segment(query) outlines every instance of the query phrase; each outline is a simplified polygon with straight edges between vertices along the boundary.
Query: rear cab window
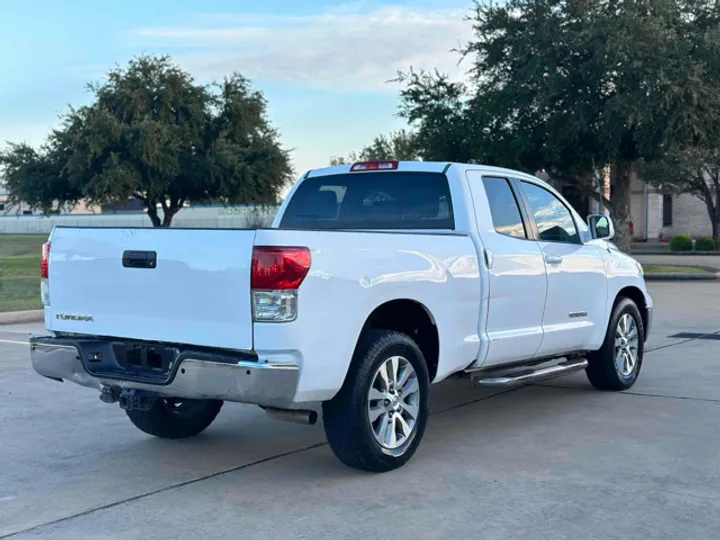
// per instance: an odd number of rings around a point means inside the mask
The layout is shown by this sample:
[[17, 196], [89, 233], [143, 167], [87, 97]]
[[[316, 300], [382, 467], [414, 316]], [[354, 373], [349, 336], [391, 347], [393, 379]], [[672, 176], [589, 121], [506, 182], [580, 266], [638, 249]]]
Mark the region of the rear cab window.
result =
[[351, 173], [307, 178], [301, 182], [288, 204], [279, 226], [281, 229], [410, 230], [455, 230], [455, 225], [451, 197], [447, 177], [442, 173], [407, 171], [390, 171], [386, 172]]

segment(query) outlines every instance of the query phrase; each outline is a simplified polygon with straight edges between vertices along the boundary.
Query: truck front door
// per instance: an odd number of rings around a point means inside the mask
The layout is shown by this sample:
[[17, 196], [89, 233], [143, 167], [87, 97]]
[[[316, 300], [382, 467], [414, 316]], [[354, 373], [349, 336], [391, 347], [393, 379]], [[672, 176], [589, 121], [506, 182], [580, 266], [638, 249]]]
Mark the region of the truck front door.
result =
[[607, 312], [607, 281], [605, 269], [605, 257], [607, 253], [602, 246], [584, 243], [572, 212], [558, 196], [541, 185], [524, 180], [518, 182], [528, 204], [539, 246], [545, 262], [547, 277], [547, 296], [543, 318], [543, 340], [537, 356], [550, 356], [585, 350], [599, 344], [604, 336]]

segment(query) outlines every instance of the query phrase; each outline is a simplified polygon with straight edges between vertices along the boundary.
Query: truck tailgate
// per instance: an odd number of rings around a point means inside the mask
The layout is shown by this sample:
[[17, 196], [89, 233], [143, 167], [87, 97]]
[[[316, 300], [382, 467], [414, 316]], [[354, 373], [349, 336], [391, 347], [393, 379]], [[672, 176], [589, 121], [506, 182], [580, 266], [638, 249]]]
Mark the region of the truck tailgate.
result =
[[49, 330], [93, 335], [244, 350], [252, 350], [253, 342], [250, 297], [250, 267], [256, 230], [127, 229], [56, 228], [51, 238], [49, 273], [49, 291], [50, 305], [46, 307], [46, 324]]

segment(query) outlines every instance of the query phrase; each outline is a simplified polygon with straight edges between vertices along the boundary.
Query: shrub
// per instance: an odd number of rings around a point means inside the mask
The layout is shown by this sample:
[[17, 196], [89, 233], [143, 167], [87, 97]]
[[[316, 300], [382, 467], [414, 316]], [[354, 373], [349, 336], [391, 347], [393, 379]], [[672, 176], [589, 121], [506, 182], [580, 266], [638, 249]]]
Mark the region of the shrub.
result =
[[250, 229], [265, 228], [269, 228], [272, 224], [274, 217], [273, 209], [253, 207], [248, 209], [244, 219], [245, 227]]
[[676, 235], [671, 238], [670, 243], [670, 247], [671, 251], [692, 251], [692, 240], [690, 236], [686, 235]]
[[696, 241], [695, 246], [696, 251], [712, 251], [715, 249], [715, 245], [714, 240], [710, 237], [698, 237]]

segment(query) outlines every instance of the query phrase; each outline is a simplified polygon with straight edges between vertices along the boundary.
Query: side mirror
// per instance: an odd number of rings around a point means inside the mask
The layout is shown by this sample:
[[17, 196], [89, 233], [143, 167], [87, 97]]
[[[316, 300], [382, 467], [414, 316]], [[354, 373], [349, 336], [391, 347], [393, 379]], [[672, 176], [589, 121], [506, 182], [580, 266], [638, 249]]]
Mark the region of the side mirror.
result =
[[600, 239], [609, 240], [613, 238], [615, 234], [615, 230], [612, 221], [608, 216], [596, 214], [588, 215], [587, 221], [592, 234], [593, 239]]

